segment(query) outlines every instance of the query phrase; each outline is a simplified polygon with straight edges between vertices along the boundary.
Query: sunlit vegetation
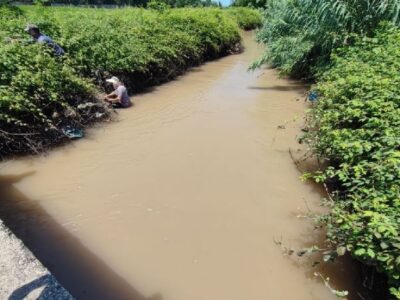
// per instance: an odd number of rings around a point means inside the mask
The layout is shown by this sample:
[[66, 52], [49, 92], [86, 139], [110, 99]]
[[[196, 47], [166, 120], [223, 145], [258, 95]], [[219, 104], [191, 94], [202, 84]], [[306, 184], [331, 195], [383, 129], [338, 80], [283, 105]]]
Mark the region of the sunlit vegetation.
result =
[[[240, 41], [239, 28], [235, 18], [218, 8], [190, 8], [161, 10], [132, 8], [112, 9], [29, 7], [20, 8], [0, 6], [0, 128], [0, 154], [32, 151], [36, 151], [65, 138], [60, 128], [69, 125], [83, 127], [95, 119], [107, 116], [107, 110], [97, 99], [98, 88], [104, 86], [104, 79], [109, 75], [119, 76], [129, 87], [132, 91], [172, 79], [191, 66], [197, 65], [203, 62], [235, 51]], [[66, 55], [56, 58], [48, 47], [35, 43], [31, 43], [24, 29], [27, 23], [34, 23], [64, 48]], [[253, 16], [253, 12], [249, 10], [242, 13]]]
[[319, 218], [319, 222], [327, 228], [327, 240], [336, 246], [328, 256], [328, 260], [347, 253], [369, 266], [373, 266], [387, 278], [392, 296], [400, 300], [400, 95], [400, 31], [397, 26], [400, 22], [400, 1], [394, 0], [381, 1], [355, 0], [344, 1], [270, 0], [264, 14], [265, 22], [257, 38], [269, 47], [264, 55], [252, 67], [256, 67], [266, 63], [278, 68], [282, 74], [296, 77], [317, 80], [313, 93], [315, 102], [311, 110], [308, 123], [309, 131], [303, 138], [313, 152], [327, 167], [306, 176], [327, 185], [330, 196], [326, 202], [331, 209], [329, 214]]

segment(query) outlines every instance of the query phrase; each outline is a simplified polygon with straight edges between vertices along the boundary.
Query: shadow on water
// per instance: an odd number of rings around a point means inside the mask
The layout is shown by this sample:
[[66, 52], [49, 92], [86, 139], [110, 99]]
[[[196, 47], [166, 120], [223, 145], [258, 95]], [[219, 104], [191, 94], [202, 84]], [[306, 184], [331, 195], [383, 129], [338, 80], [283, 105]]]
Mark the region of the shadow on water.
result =
[[[148, 299], [142, 295], [92, 253], [76, 238], [68, 232], [50, 216], [46, 212], [37, 201], [32, 200], [18, 190], [14, 185], [25, 178], [34, 174], [34, 171], [17, 175], [0, 176], [0, 218], [4, 223], [27, 247], [71, 294], [77, 299], [116, 299], [123, 300], [127, 299], [134, 300], [161, 300], [162, 296], [156, 295]], [[12, 294], [17, 296], [25, 291], [23, 286]], [[33, 285], [41, 284], [41, 282], [32, 282]]]

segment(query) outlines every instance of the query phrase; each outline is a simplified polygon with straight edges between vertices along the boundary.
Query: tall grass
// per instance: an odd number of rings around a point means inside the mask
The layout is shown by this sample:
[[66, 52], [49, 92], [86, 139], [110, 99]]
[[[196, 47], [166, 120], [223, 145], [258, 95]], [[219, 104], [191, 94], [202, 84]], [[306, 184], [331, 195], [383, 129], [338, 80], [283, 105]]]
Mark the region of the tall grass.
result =
[[265, 21], [263, 26], [258, 35], [258, 40], [266, 44], [268, 48], [262, 57], [252, 65], [253, 69], [265, 63], [269, 63], [281, 69], [283, 73], [299, 77], [309, 76], [328, 64], [330, 55], [335, 48], [352, 43], [354, 33], [370, 37], [381, 21], [386, 20], [392, 22], [396, 25], [400, 25], [400, 0], [270, 0], [264, 13]]

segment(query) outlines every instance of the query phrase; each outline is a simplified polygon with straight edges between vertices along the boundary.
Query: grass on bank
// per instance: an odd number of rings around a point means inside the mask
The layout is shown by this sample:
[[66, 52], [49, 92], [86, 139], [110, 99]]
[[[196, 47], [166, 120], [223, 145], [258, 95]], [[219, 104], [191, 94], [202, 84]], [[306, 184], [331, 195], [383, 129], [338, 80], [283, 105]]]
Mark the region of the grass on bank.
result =
[[[168, 9], [164, 11], [136, 8], [112, 9], [102, 9], [63, 7], [34, 7], [30, 6], [21, 8], [0, 6], [0, 155], [4, 155], [22, 152], [35, 152], [66, 138], [61, 129], [67, 125], [82, 127], [107, 115], [107, 110], [96, 98], [98, 88], [104, 86], [104, 79], [111, 75], [119, 76], [129, 87], [131, 91], [170, 80], [191, 66], [232, 52], [240, 41], [239, 27], [236, 21], [224, 10], [216, 8], [194, 8]], [[34, 23], [61, 45], [67, 54], [61, 58], [56, 58], [45, 46], [29, 43], [27, 35], [23, 30], [27, 23]], [[241, 13], [253, 15], [253, 10], [247, 9]]]

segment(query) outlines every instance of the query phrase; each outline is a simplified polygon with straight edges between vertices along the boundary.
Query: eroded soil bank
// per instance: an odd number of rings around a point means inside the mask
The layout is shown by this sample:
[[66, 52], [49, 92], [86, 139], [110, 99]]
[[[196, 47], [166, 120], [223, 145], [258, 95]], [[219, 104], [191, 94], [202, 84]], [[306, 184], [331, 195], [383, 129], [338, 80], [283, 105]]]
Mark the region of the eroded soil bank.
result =
[[[262, 51], [249, 33], [244, 36], [245, 53], [224, 58], [195, 69], [183, 77], [134, 98], [135, 107], [120, 112], [118, 122], [92, 129], [87, 138], [52, 152], [47, 156], [10, 161], [0, 167], [1, 191], [0, 216], [77, 299], [246, 300], [285, 299], [307, 300], [336, 299], [314, 275], [309, 261], [293, 260], [284, 256], [273, 240], [282, 238], [288, 246], [302, 247], [318, 240], [321, 234], [313, 231], [310, 222], [296, 217], [299, 213], [307, 211], [305, 202], [313, 209], [318, 205], [321, 195], [318, 189], [299, 180], [300, 174], [290, 157], [288, 149], [298, 150], [296, 138], [300, 133], [305, 106], [302, 96], [306, 87], [298, 83], [279, 78], [274, 70], [264, 69], [251, 74], [246, 71], [248, 66]], [[356, 274], [349, 265], [345, 271], [340, 263], [321, 272], [331, 277], [334, 287], [353, 290]]]

